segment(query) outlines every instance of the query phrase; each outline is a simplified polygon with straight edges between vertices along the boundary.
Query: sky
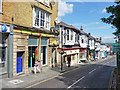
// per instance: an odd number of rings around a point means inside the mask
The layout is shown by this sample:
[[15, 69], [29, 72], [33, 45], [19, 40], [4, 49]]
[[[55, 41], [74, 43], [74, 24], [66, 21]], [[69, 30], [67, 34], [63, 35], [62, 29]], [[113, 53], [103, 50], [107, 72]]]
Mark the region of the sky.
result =
[[[78, 28], [81, 28], [79, 27], [83, 26], [83, 30], [88, 33], [91, 33], [92, 36], [97, 37], [102, 37], [102, 41], [106, 43], [112, 43], [116, 40], [114, 40], [114, 35], [111, 33], [116, 32], [114, 31], [116, 30], [111, 27], [112, 25], [107, 24], [102, 22], [101, 19], [101, 18], [110, 16], [110, 14], [106, 13], [106, 7], [108, 7], [112, 5], [114, 5], [113, 0], [108, 0], [110, 1], [106, 0], [96, 0], [96, 3], [95, 1], [94, 3], [95, 0], [89, 0], [89, 2], [86, 0], [74, 0], [74, 2], [71, 0], [67, 1], [63, 0], [59, 0], [59, 5], [58, 14], [62, 21], [71, 25], [73, 25]], [[101, 1], [103, 2], [100, 2]]]

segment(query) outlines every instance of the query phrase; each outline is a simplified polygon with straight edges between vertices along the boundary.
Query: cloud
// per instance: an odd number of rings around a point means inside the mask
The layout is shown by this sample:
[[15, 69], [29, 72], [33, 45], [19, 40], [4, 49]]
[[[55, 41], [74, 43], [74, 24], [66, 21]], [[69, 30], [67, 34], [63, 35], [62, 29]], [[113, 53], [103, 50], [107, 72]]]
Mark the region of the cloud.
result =
[[73, 9], [74, 5], [72, 4], [67, 4], [65, 1], [59, 0], [58, 12], [58, 16], [66, 16], [64, 15], [69, 14], [73, 12]]
[[100, 22], [96, 22], [96, 24], [100, 24]]
[[103, 8], [102, 13], [105, 13], [106, 11], [106, 9], [104, 9]]
[[113, 39], [113, 37], [102, 37], [105, 39]]

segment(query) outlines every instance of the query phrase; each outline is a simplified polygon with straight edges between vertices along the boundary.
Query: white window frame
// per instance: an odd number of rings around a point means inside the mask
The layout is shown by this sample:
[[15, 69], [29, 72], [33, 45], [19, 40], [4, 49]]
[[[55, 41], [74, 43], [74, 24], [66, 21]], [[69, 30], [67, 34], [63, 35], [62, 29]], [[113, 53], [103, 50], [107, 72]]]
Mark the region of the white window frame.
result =
[[[39, 9], [40, 8], [33, 8], [33, 27], [39, 28], [43, 27], [42, 28], [50, 30], [50, 21], [51, 17], [50, 19], [50, 14], [44, 11]], [[37, 25], [35, 25], [36, 15], [35, 9], [36, 10], [40, 11], [39, 12], [39, 26]], [[41, 12], [45, 13], [44, 14], [44, 18], [45, 19], [41, 18]], [[44, 24], [45, 25], [41, 26], [41, 20], [45, 21], [44, 22]], [[48, 15], [48, 18], [45, 17]], [[46, 23], [48, 23], [47, 27], [46, 24]]]
[[2, 0], [0, 0], [0, 14], [2, 11]]

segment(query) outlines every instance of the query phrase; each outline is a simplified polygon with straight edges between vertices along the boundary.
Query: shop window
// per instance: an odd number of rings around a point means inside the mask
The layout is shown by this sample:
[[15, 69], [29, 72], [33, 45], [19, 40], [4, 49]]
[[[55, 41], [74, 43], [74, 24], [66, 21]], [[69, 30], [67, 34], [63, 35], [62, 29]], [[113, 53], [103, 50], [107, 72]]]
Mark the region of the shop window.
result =
[[0, 0], [0, 12], [2, 12], [2, 0]]
[[41, 11], [40, 9], [36, 8], [34, 8], [33, 11], [34, 12], [33, 15], [33, 26], [39, 28], [41, 27], [49, 30], [50, 28], [50, 14], [45, 12], [46, 11]]

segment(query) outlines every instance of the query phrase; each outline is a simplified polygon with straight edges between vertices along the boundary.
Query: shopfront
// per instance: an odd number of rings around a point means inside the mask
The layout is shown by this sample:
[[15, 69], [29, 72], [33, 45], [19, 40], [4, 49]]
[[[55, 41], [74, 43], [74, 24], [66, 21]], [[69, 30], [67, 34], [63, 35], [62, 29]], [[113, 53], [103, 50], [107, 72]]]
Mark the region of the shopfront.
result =
[[87, 50], [85, 49], [80, 49], [79, 51], [80, 53], [79, 58], [79, 62], [78, 63], [82, 62], [81, 61], [85, 62], [87, 60], [86, 56], [87, 58]]
[[66, 63], [67, 65], [68, 61], [69, 56], [71, 59], [71, 65], [74, 65], [78, 63], [79, 57], [79, 49], [74, 49], [76, 50], [64, 50], [65, 54], [63, 56], [64, 58], [63, 63]]
[[28, 68], [34, 67], [35, 61], [35, 59], [38, 59], [38, 38], [36, 37], [30, 36], [28, 42], [28, 47], [29, 45], [28, 50], [29, 55], [28, 58]]
[[8, 72], [8, 40], [10, 32], [10, 25], [2, 24], [0, 22], [0, 75], [5, 74], [9, 73]]
[[48, 38], [41, 38], [41, 60], [42, 66], [44, 66], [48, 65]]
[[91, 61], [95, 60], [95, 51], [94, 50], [90, 50], [89, 52], [90, 58]]

